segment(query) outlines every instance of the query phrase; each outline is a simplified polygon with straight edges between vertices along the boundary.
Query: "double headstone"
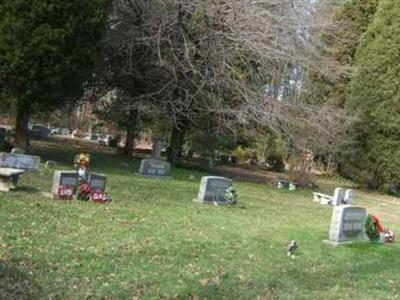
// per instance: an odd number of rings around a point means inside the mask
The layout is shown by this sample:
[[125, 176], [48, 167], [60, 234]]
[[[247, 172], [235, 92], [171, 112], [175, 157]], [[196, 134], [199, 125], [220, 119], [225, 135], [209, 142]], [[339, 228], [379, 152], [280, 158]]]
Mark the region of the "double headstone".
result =
[[349, 189], [345, 190], [341, 188], [336, 188], [332, 199], [332, 203], [330, 203], [334, 206], [339, 206], [344, 204], [347, 205], [354, 205], [355, 203], [355, 192]]
[[345, 193], [344, 189], [339, 187], [335, 189], [334, 194], [333, 196], [331, 205], [336, 206], [342, 205], [344, 201]]
[[329, 239], [324, 241], [324, 242], [334, 246], [336, 246], [356, 241], [365, 240], [365, 232], [364, 225], [367, 213], [365, 208], [350, 205], [334, 206], [332, 215], [330, 228], [329, 233]]
[[232, 180], [223, 177], [211, 176], [202, 177], [199, 191], [197, 199], [197, 202], [204, 204], [205, 203], [215, 203], [213, 202], [222, 203], [226, 203], [225, 193], [228, 188], [232, 186]]
[[[54, 197], [64, 199], [71, 199], [75, 194], [77, 190], [79, 175], [77, 171], [67, 171], [55, 171], [53, 179], [52, 193]], [[106, 182], [107, 178], [105, 175], [96, 173], [89, 173], [87, 179], [92, 194], [105, 194], [106, 190]]]
[[160, 139], [153, 139], [153, 150], [151, 159], [143, 159], [140, 164], [139, 173], [146, 176], [153, 177], [169, 177], [171, 173], [171, 164], [162, 160], [161, 159], [161, 153], [164, 146], [164, 140]]

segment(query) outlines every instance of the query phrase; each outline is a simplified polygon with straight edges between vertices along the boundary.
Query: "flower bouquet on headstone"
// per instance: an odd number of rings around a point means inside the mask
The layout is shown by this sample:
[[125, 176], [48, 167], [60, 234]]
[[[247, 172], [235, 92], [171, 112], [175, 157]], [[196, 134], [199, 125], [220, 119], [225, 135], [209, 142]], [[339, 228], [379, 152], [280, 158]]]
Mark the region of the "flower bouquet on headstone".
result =
[[237, 203], [238, 194], [233, 186], [231, 186], [227, 188], [225, 192], [225, 196], [226, 202], [228, 206], [235, 206]]
[[87, 201], [90, 199], [91, 192], [91, 188], [87, 182], [88, 181], [82, 180], [80, 184], [77, 196], [78, 200]]
[[86, 201], [90, 199], [90, 187], [87, 181], [87, 168], [89, 167], [91, 158], [89, 154], [86, 154], [82, 153], [77, 155], [76, 154], [74, 161], [75, 167], [79, 168], [78, 171], [78, 182], [77, 191], [78, 191], [77, 195], [77, 199], [80, 200]]

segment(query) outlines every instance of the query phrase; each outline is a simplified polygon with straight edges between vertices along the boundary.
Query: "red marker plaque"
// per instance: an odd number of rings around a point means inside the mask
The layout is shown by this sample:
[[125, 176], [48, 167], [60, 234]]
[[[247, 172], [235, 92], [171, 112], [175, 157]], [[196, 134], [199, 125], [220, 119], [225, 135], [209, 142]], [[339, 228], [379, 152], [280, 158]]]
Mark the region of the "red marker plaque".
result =
[[66, 186], [60, 186], [58, 189], [58, 196], [60, 199], [67, 200], [72, 200], [74, 195], [74, 188]]
[[103, 203], [107, 202], [107, 193], [103, 191], [99, 190], [98, 190], [91, 192], [90, 199], [90, 200], [96, 202]]

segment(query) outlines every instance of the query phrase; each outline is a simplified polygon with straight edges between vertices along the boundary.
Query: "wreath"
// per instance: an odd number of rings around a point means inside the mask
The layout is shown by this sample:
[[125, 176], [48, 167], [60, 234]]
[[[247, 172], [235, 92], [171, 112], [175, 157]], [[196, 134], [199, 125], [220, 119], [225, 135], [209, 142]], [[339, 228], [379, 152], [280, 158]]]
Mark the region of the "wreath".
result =
[[365, 222], [365, 232], [370, 241], [375, 242], [379, 241], [380, 239], [380, 233], [385, 231], [382, 225], [378, 216], [374, 216], [369, 214], [368, 215]]

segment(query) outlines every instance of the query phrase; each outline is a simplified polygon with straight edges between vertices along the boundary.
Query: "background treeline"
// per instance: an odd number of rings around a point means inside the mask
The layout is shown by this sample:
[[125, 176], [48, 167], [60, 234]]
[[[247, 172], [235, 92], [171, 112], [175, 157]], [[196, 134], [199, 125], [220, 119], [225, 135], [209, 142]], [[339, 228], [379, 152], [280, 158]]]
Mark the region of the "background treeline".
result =
[[275, 171], [283, 171], [285, 165], [306, 172], [313, 165], [326, 171], [335, 172], [374, 188], [390, 185], [395, 189], [399, 185], [400, 165], [398, 128], [400, 109], [398, 87], [400, 4], [391, 0], [354, 0], [350, 1], [242, 0], [100, 0], [46, 1], [2, 0], [0, 4], [0, 105], [3, 115], [16, 116], [16, 144], [25, 148], [28, 121], [33, 117], [46, 121], [54, 120], [54, 110], [62, 122], [63, 116], [69, 119], [75, 102], [84, 100], [91, 103], [98, 118], [118, 128], [126, 137], [124, 154], [132, 155], [137, 137], [142, 134], [165, 137], [168, 141], [168, 160], [172, 162], [197, 158], [213, 163], [232, 154], [239, 159], [266, 166]]

